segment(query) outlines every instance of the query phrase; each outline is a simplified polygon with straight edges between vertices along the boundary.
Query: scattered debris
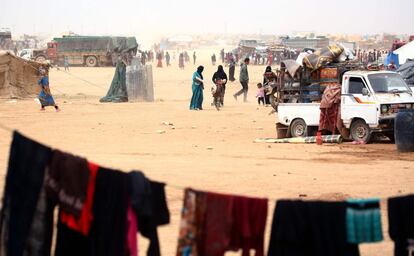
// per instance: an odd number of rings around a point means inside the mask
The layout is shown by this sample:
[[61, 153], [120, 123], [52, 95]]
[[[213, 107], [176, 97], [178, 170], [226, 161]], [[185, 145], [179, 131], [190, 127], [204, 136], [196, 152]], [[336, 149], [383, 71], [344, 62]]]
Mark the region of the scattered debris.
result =
[[307, 194], [299, 194], [299, 197], [307, 197]]
[[160, 134], [163, 134], [167, 132], [164, 130], [157, 130], [156, 132]]
[[9, 100], [11, 101], [7, 101], [5, 102], [10, 104], [11, 103], [17, 103], [17, 100]]
[[173, 126], [173, 123], [166, 121], [164, 121], [160, 124], [168, 126]]
[[214, 148], [215, 147], [209, 146], [208, 145], [207, 150], [213, 150]]

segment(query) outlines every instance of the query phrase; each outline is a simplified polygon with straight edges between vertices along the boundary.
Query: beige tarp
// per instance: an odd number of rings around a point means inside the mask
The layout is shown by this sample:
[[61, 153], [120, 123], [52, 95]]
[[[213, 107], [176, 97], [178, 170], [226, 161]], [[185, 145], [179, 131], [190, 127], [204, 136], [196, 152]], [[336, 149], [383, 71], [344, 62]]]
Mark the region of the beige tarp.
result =
[[22, 98], [32, 96], [39, 93], [40, 87], [36, 84], [39, 78], [39, 74], [38, 69], [42, 66], [48, 71], [48, 65], [39, 63], [32, 61], [28, 61], [21, 58], [15, 56], [8, 52], [0, 52], [0, 98]]

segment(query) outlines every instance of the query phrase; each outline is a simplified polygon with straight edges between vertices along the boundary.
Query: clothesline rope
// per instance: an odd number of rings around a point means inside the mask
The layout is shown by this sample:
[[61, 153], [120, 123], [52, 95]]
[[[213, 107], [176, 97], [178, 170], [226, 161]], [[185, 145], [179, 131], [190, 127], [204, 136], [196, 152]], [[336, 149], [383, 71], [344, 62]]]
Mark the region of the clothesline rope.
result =
[[82, 81], [88, 84], [96, 87], [102, 89], [106, 89], [101, 86], [87, 80], [83, 78], [79, 77], [75, 75], [73, 75], [73, 74], [63, 70], [57, 69], [57, 71], [62, 72], [77, 79]]
[[[183, 191], [188, 188], [193, 188], [190, 186], [186, 187], [178, 185], [170, 184], [166, 184], [166, 186], [174, 189]], [[0, 124], [0, 129], [6, 131], [10, 133], [13, 133], [15, 130], [6, 126], [1, 123]], [[277, 201], [281, 199], [287, 199], [285, 198], [275, 198], [263, 197], [261, 198], [266, 198], [270, 201], [276, 202]], [[394, 195], [386, 198], [374, 197], [377, 198], [380, 200], [388, 200], [388, 198], [393, 197], [397, 197], [402, 195]], [[298, 197], [301, 199], [305, 199], [307, 197]], [[197, 190], [199, 189], [194, 189]]]

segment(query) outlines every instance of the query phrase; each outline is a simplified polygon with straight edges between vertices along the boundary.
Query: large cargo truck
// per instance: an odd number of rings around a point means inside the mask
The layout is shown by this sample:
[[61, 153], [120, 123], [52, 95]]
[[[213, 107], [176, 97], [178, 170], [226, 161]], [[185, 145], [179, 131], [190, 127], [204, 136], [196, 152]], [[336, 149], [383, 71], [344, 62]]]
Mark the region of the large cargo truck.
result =
[[138, 45], [135, 37], [120, 37], [98, 36], [64, 36], [60, 38], [54, 38], [51, 42], [47, 43], [47, 49], [33, 51], [33, 59], [40, 62], [48, 60], [53, 64], [58, 65], [63, 65], [65, 57], [70, 65], [86, 66], [90, 67], [105, 66], [114, 66], [118, 57], [125, 52], [133, 51], [136, 53]]

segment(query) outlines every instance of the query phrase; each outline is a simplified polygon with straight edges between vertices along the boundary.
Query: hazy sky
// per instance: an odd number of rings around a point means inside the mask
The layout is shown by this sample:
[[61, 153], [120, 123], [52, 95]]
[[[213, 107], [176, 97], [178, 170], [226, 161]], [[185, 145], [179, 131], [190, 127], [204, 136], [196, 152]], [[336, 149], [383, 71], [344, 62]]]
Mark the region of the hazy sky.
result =
[[360, 34], [389, 32], [394, 33], [414, 34], [414, 0], [348, 0], [344, 1], [328, 0], [211, 0], [200, 1], [194, 0], [120, 0], [116, 1], [110, 0], [0, 0], [1, 4], [0, 27], [10, 27], [15, 34], [26, 34], [43, 33], [56, 35], [69, 30], [79, 34], [90, 34], [135, 35], [139, 39], [146, 41], [159, 38], [164, 35], [204, 33], [252, 33], [275, 34], [288, 34], [295, 31], [312, 31], [323, 33], [339, 33]]

